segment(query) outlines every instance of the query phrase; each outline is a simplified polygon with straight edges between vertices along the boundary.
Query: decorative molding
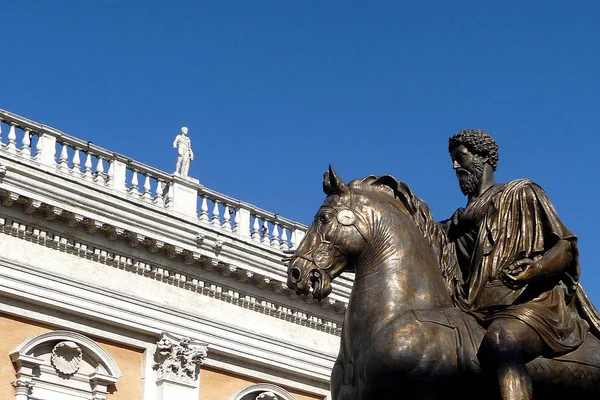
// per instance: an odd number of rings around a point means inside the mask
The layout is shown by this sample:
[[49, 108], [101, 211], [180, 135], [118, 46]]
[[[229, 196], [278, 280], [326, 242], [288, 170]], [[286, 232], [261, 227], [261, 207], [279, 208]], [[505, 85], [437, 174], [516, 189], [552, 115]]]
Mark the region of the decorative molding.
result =
[[39, 346], [49, 342], [70, 342], [74, 344], [84, 353], [88, 352], [94, 355], [107, 371], [108, 376], [115, 381], [122, 376], [122, 372], [109, 354], [94, 341], [87, 337], [75, 332], [58, 330], [41, 334], [33, 338], [26, 340], [9, 353], [12, 362], [17, 364], [20, 360], [32, 357], [26, 356]]
[[42, 204], [42, 202], [37, 200], [30, 199], [29, 198], [25, 204], [25, 213], [29, 214], [33, 214], [33, 213], [41, 208]]
[[84, 219], [85, 218], [81, 215], [72, 213], [69, 213], [68, 217], [67, 226], [72, 227], [74, 227], [80, 224]]
[[53, 206], [47, 206], [46, 208], [45, 215], [45, 219], [49, 221], [53, 221], [54, 220], [58, 217], [62, 215], [64, 210], [62, 208]]
[[[16, 379], [18, 380], [11, 381], [11, 385], [15, 388], [15, 395], [18, 396], [29, 396], [31, 392], [31, 388], [36, 384], [29, 380], [20, 379]], [[29, 397], [24, 397], [27, 398]]]
[[177, 339], [167, 333], [163, 333], [162, 337], [156, 344], [157, 348], [154, 354], [154, 363], [153, 368], [158, 371], [158, 379], [169, 379], [185, 383], [193, 383], [197, 381], [200, 367], [203, 363], [207, 355], [208, 345], [198, 342], [194, 342], [188, 338]]
[[[16, 374], [17, 380], [12, 382], [17, 394], [22, 394], [24, 399], [28, 399], [30, 388], [35, 384], [39, 384], [40, 389], [50, 390], [59, 396], [64, 395], [72, 391], [80, 391], [86, 394], [86, 398], [95, 398], [106, 400], [109, 385], [116, 383], [122, 374], [119, 368], [112, 357], [94, 341], [83, 335], [69, 331], [50, 331], [29, 339], [19, 345], [9, 355], [16, 368]], [[91, 374], [79, 372], [80, 367], [84, 362], [84, 356], [89, 368], [95, 370]], [[37, 398], [41, 395], [34, 388], [31, 395]], [[50, 352], [49, 345], [55, 345]]]
[[[278, 318], [339, 336], [341, 329], [341, 324], [282, 305], [248, 295], [236, 289], [212, 282], [202, 277], [156, 266], [110, 250], [65, 237], [57, 233], [31, 226], [9, 219], [0, 219], [0, 231], [26, 240], [53, 247], [86, 258], [92, 258], [97, 261], [162, 281], [252, 310]], [[289, 290], [284, 282], [235, 266], [222, 263], [216, 258], [189, 251], [180, 247], [158, 241], [153, 242], [164, 249], [167, 260], [182, 256], [185, 265], [193, 265], [197, 262], [204, 270], [216, 272], [224, 276], [230, 275], [239, 281], [260, 288], [265, 288], [293, 299], [298, 299], [308, 304], [315, 304], [314, 300], [306, 296], [297, 296], [293, 291]], [[85, 219], [83, 224], [89, 232], [91, 226], [95, 226], [94, 233], [99, 226], [105, 231], [109, 240], [115, 240], [119, 237], [138, 237], [124, 229]], [[347, 308], [347, 302], [330, 299], [318, 304], [323, 308], [329, 308], [342, 315]], [[146, 238], [143, 243], [149, 253], [152, 254], [152, 239]], [[54, 207], [41, 206], [47, 209], [58, 209]], [[58, 215], [57, 211], [52, 213]]]
[[13, 203], [19, 200], [20, 196], [19, 194], [13, 192], [7, 191], [5, 195], [3, 197], [2, 205], [8, 207], [13, 205]]

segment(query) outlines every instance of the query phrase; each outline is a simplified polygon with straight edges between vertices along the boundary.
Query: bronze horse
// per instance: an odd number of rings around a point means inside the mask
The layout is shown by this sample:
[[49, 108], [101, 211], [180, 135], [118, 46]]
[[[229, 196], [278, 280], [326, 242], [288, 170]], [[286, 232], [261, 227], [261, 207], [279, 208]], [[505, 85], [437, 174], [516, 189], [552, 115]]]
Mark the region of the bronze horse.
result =
[[[345, 184], [330, 167], [324, 178], [323, 187], [326, 197], [306, 235], [291, 258], [288, 267], [288, 286], [299, 294], [311, 293], [317, 300], [325, 297], [332, 291], [331, 282], [344, 271], [355, 272], [355, 277], [342, 330], [339, 354], [332, 371], [331, 380], [332, 400], [369, 400], [373, 399], [418, 398], [495, 398], [499, 395], [492, 380], [481, 372], [476, 353], [484, 332], [475, 319], [455, 306], [451, 294], [452, 280], [459, 279], [455, 256], [444, 231], [436, 225], [426, 204], [416, 197], [408, 187], [391, 176], [371, 176]], [[573, 353], [553, 359], [538, 358], [526, 365], [534, 383], [534, 395], [539, 398], [598, 398], [600, 394], [600, 340], [589, 332], [582, 346]], [[584, 307], [593, 307], [583, 293]]]

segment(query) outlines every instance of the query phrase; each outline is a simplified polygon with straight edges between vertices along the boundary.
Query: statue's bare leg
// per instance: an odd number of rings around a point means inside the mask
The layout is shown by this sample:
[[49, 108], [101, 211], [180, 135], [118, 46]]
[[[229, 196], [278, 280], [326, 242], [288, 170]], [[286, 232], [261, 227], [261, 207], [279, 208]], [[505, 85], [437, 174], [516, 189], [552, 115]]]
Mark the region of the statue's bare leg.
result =
[[543, 341], [533, 329], [522, 321], [511, 318], [501, 318], [494, 321], [489, 327], [484, 337], [478, 353], [478, 357], [485, 371], [496, 374], [502, 399], [507, 400], [528, 400], [533, 398], [531, 379], [526, 369], [526, 363], [540, 355], [543, 350]]

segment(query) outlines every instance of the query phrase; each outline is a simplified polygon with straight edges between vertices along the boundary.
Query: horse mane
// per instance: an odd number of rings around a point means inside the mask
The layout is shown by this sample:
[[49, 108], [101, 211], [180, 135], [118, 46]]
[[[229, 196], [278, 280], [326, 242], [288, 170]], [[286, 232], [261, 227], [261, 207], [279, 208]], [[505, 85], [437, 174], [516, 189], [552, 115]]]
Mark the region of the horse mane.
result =
[[462, 277], [458, 265], [455, 250], [448, 238], [447, 233], [440, 224], [436, 223], [428, 205], [418, 197], [414, 193], [405, 183], [399, 181], [391, 175], [377, 176], [372, 175], [356, 182], [361, 186], [382, 187], [390, 189], [390, 193], [401, 203], [408, 212], [417, 226], [428, 240], [430, 245], [438, 258], [438, 265], [443, 275], [446, 285], [452, 296], [455, 300], [455, 288], [456, 282], [462, 282]]

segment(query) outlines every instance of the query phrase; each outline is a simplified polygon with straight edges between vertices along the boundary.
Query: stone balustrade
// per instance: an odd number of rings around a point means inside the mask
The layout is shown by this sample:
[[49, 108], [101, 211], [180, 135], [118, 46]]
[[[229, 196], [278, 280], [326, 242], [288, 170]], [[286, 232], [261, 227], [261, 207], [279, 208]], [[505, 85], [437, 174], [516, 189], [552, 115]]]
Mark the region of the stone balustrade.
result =
[[61, 173], [73, 179], [101, 186], [135, 201], [190, 219], [195, 218], [201, 225], [224, 234], [235, 235], [258, 245], [280, 250], [294, 249], [306, 232], [306, 226], [252, 205], [217, 192], [205, 187], [193, 178], [182, 178], [177, 175], [170, 174], [78, 138], [68, 135], [61, 131], [0, 109], [0, 152], [6, 152], [27, 161], [36, 163], [40, 167]]

